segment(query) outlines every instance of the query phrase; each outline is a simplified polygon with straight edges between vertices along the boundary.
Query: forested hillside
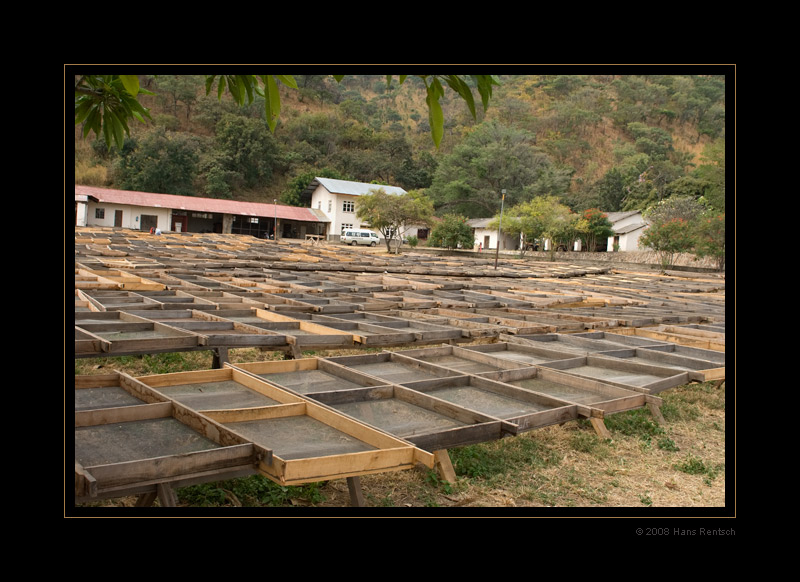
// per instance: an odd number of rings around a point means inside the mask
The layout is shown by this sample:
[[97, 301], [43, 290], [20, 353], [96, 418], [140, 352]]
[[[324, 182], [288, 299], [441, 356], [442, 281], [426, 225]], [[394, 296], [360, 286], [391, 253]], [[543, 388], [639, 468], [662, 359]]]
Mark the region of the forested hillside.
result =
[[501, 190], [506, 189], [506, 207], [544, 195], [556, 196], [575, 212], [594, 207], [607, 211], [643, 209], [670, 196], [701, 197], [720, 212], [725, 210], [726, 80], [724, 76], [678, 75], [500, 75], [487, 112], [478, 105], [478, 117], [474, 120], [463, 100], [450, 90], [444, 98], [445, 135], [438, 150], [432, 142], [424, 86], [412, 76], [401, 85], [396, 78], [389, 88], [384, 76], [348, 76], [339, 83], [329, 76], [294, 75], [299, 89], [281, 88], [282, 111], [275, 132], [270, 131], [264, 119], [263, 102], [241, 107], [226, 95], [206, 94], [203, 75], [140, 76], [141, 86], [154, 94], [139, 98], [152, 117], [145, 123], [132, 121], [122, 149], [110, 148], [92, 133], [84, 139], [76, 125], [75, 183], [113, 188], [197, 196], [270, 201], [277, 197], [287, 204], [308, 205], [299, 195], [314, 175], [400, 186], [408, 190], [424, 190], [440, 214], [457, 213], [470, 217], [494, 216], [499, 210]]

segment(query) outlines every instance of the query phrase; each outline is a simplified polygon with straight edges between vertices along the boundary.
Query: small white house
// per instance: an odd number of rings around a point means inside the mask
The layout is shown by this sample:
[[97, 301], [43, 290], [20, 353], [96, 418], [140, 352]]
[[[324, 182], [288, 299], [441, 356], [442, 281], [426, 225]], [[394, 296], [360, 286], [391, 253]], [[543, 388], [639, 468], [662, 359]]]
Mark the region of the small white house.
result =
[[[496, 249], [499, 232], [497, 228], [490, 228], [489, 225], [497, 219], [494, 218], [467, 219], [467, 224], [472, 228], [475, 241], [474, 244], [476, 248], [481, 245], [483, 250], [490, 249]], [[500, 250], [516, 250], [520, 248], [520, 237], [510, 236], [503, 232]]]
[[357, 217], [356, 212], [359, 197], [368, 194], [374, 190], [381, 189], [390, 194], [406, 194], [405, 190], [399, 187], [387, 186], [333, 179], [316, 177], [309, 185], [306, 191], [311, 193], [311, 209], [324, 214], [330, 222], [330, 227], [328, 231], [328, 240], [339, 240], [342, 230], [368, 228], [368, 224], [364, 223]]
[[627, 212], [614, 212], [606, 213], [609, 221], [611, 222], [614, 235], [608, 238], [607, 252], [620, 251], [635, 251], [639, 250], [639, 240], [648, 225], [645, 221], [640, 211], [631, 211]]

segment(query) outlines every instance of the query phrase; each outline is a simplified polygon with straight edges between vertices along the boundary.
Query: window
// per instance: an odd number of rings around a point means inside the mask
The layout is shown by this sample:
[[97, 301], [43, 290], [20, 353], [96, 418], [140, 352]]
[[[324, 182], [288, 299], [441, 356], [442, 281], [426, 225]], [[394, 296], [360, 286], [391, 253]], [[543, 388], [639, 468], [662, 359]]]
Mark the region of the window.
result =
[[328, 213], [330, 214], [332, 211], [332, 200], [329, 199], [328, 202]]
[[342, 224], [341, 229], [342, 227], [342, 231], [347, 230], [352, 230], [353, 228], [353, 224]]
[[352, 201], [344, 201], [343, 204], [343, 209], [342, 207], [343, 212], [353, 213], [355, 210], [355, 203]]
[[98, 219], [104, 219], [104, 212], [105, 212], [103, 208], [96, 208], [95, 211], [95, 218]]

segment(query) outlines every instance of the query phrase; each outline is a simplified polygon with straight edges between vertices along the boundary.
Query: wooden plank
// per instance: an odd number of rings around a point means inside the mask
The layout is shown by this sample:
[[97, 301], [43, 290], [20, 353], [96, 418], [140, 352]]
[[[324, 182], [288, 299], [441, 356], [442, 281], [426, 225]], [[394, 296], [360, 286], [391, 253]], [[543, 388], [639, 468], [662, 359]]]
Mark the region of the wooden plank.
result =
[[[83, 468], [96, 480], [95, 495], [102, 490], [122, 489], [133, 486], [141, 487], [170, 480], [185, 479], [196, 473], [212, 473], [223, 474], [230, 470], [247, 466], [255, 466], [256, 460], [254, 455], [255, 449], [250, 443], [236, 446], [180, 455], [173, 455], [151, 459], [145, 459]], [[91, 491], [84, 490], [76, 491], [76, 495], [91, 495]]]
[[109, 408], [75, 412], [75, 427], [97, 426], [98, 425], [130, 422], [149, 419], [170, 417], [172, 414], [173, 404], [169, 402], [152, 404], [144, 404], [137, 406], [128, 406], [116, 408]]
[[81, 321], [77, 326], [82, 331], [99, 337], [105, 342], [103, 348], [106, 353], [130, 353], [134, 352], [147, 353], [153, 351], [178, 350], [200, 346], [200, 339], [198, 335], [136, 316], [118, 311], [118, 321], [94, 322]]

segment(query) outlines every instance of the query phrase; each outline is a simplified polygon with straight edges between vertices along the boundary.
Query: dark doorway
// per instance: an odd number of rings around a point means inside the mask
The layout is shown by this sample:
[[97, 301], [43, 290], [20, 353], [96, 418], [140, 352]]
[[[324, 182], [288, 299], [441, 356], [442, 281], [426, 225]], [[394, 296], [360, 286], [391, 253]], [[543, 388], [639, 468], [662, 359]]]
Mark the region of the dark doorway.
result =
[[143, 231], [148, 232], [152, 229], [155, 229], [158, 225], [158, 217], [154, 215], [141, 215], [140, 220], [140, 229]]

